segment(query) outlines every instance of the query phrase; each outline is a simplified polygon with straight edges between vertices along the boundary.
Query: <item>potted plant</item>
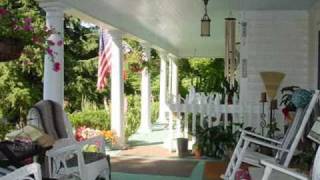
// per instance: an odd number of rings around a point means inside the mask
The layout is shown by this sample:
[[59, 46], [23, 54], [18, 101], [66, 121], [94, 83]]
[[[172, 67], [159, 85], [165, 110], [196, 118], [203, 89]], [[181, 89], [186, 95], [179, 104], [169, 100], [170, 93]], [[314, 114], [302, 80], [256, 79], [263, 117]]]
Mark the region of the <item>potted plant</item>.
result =
[[20, 10], [21, 3], [17, 2], [11, 2], [9, 3], [1, 4], [0, 7], [0, 62], [5, 62], [13, 60], [20, 58], [21, 54], [26, 54], [27, 58], [32, 59], [32, 55], [27, 50], [26, 46], [31, 46], [47, 52], [53, 63], [53, 69], [56, 71], [60, 70], [60, 64], [56, 63], [54, 57], [55, 53], [52, 48], [52, 46], [62, 46], [63, 44], [62, 39], [57, 42], [54, 42], [48, 39], [49, 36], [53, 34], [58, 34], [60, 33], [55, 33], [53, 29], [47, 28], [43, 23], [39, 23], [39, 19], [33, 19], [25, 12]]
[[201, 153], [201, 148], [198, 142], [195, 142], [192, 147], [192, 152], [194, 155], [196, 159], [200, 159], [202, 154]]
[[282, 95], [280, 105], [282, 105], [285, 107], [282, 110], [282, 112], [286, 120], [290, 123], [293, 121], [293, 114], [296, 110], [296, 108], [294, 104], [293, 104], [291, 100], [292, 100], [292, 94], [293, 94], [295, 90], [299, 89], [299, 87], [297, 86], [289, 86], [281, 89], [281, 93]]
[[236, 135], [231, 132], [230, 130], [227, 130], [221, 125], [217, 126], [203, 128], [199, 126], [197, 128], [196, 138], [197, 140], [197, 146], [200, 150], [201, 154], [208, 157], [212, 157], [220, 159], [224, 158], [228, 155], [229, 151], [230, 150], [234, 148], [235, 143]]

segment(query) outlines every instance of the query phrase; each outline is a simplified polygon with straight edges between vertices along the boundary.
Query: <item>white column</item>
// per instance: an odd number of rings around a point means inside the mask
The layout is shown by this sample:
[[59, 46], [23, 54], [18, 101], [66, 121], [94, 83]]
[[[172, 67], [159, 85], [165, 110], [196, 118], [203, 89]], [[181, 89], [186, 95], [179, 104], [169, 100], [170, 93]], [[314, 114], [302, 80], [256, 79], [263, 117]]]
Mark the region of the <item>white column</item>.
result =
[[178, 99], [177, 100], [179, 92], [178, 87], [178, 72], [177, 59], [175, 56], [170, 58], [172, 58], [172, 78], [171, 93], [173, 98], [173, 102], [175, 102], [176, 103]]
[[59, 103], [63, 106], [64, 98], [64, 47], [63, 43], [64, 37], [64, 11], [63, 6], [58, 2], [44, 2], [39, 4], [46, 12], [46, 24], [48, 28], [53, 29], [55, 33], [51, 35], [48, 39], [54, 42], [56, 44], [49, 47], [53, 50], [54, 57], [50, 56], [46, 51], [44, 66], [44, 76], [43, 95], [43, 99], [49, 99]]
[[161, 62], [160, 69], [160, 86], [159, 105], [160, 103], [159, 110], [159, 117], [158, 121], [161, 123], [166, 123], [168, 122], [165, 116], [166, 107], [167, 95], [167, 65], [168, 53], [164, 51], [160, 51], [160, 58]]
[[122, 148], [125, 144], [125, 135], [124, 108], [124, 96], [123, 73], [123, 62], [122, 41], [122, 37], [123, 33], [121, 31], [115, 30], [113, 31], [109, 31], [113, 41], [112, 46], [111, 72], [111, 130], [116, 133], [117, 138], [117, 145]]
[[[140, 126], [138, 130], [139, 133], [147, 133], [152, 131], [151, 122], [151, 93], [150, 74], [148, 68], [144, 68], [141, 73], [141, 119]], [[149, 61], [151, 57], [151, 49], [149, 44], [147, 43], [142, 43], [144, 54], [145, 52], [145, 61]]]
[[168, 55], [168, 73], [167, 88], [168, 86], [167, 93], [167, 100], [168, 102], [172, 102], [173, 101], [172, 92], [172, 56], [170, 55]]

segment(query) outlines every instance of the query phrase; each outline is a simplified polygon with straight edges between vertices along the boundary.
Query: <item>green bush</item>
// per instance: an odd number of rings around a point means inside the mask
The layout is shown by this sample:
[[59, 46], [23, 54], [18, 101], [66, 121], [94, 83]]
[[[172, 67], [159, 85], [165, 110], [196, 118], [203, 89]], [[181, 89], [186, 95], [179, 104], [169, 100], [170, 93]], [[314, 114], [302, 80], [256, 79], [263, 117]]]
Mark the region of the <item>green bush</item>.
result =
[[10, 131], [14, 129], [14, 126], [11, 124], [6, 123], [1, 120], [0, 121], [0, 141], [4, 140], [6, 134], [10, 132]]
[[125, 130], [126, 137], [128, 137], [136, 132], [140, 125], [141, 113], [141, 100], [140, 96], [136, 95], [129, 95], [131, 96], [127, 96], [128, 108], [128, 110], [126, 114], [126, 132]]
[[84, 126], [97, 129], [104, 130], [109, 130], [110, 128], [110, 117], [109, 113], [104, 110], [89, 110], [91, 111], [76, 112], [68, 115], [68, 117], [71, 122], [73, 126], [73, 127], [77, 128], [81, 126]]
[[[99, 109], [91, 104], [85, 100], [82, 103], [82, 111], [73, 113], [68, 115], [68, 117], [72, 124], [76, 128], [83, 126], [103, 130], [109, 130], [111, 125], [111, 120], [109, 112]], [[140, 125], [141, 113], [141, 99], [140, 95], [128, 95], [127, 98], [128, 105], [128, 109], [125, 115], [126, 115], [125, 134], [127, 138], [136, 132]], [[157, 102], [152, 102], [152, 106], [151, 119], [153, 124], [157, 120], [159, 112], [159, 102], [155, 101]]]
[[152, 123], [155, 123], [157, 120], [159, 116], [159, 102], [157, 101], [156, 101], [152, 102], [151, 112], [152, 111], [151, 115], [151, 119]]

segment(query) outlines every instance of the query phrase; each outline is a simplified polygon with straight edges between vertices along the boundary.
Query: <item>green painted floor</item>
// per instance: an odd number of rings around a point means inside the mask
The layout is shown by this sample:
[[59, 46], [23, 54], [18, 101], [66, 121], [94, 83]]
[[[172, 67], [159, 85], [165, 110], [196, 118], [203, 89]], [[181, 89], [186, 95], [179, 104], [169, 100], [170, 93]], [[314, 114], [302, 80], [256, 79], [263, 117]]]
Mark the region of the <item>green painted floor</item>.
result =
[[120, 173], [116, 172], [112, 173], [112, 180], [153, 180], [201, 180], [203, 179], [203, 175], [205, 163], [205, 161], [200, 161], [194, 169], [192, 173], [191, 177], [183, 177], [165, 176], [148, 175], [142, 174], [136, 174]]
[[[112, 174], [112, 180], [166, 180], [200, 180], [203, 178], [203, 174], [205, 165], [205, 160], [200, 160], [200, 161], [193, 170], [192, 175], [189, 177], [185, 177], [163, 176], [152, 175], [142, 174], [133, 174], [114, 172]], [[151, 132], [147, 134], [139, 134], [137, 133], [128, 138], [128, 145], [132, 147], [135, 146], [141, 146], [154, 145], [159, 144], [159, 145], [163, 144], [168, 135], [169, 131], [166, 124], [156, 124], [158, 123], [154, 124], [152, 128], [152, 132]], [[111, 154], [117, 155], [120, 151], [116, 151]]]
[[142, 134], [136, 133], [129, 137], [128, 140], [128, 145], [132, 147], [133, 146], [153, 145], [158, 144], [163, 144], [165, 139], [168, 137], [169, 131], [166, 124], [162, 124], [156, 123], [152, 125], [152, 132], [146, 134]]

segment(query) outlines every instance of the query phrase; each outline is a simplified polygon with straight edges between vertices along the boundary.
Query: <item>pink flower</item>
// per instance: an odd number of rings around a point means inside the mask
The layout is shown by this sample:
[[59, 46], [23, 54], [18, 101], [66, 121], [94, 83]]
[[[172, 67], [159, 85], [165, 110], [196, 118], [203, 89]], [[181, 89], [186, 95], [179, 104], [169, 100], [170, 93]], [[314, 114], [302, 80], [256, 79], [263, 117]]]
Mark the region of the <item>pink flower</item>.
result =
[[61, 69], [61, 64], [59, 62], [55, 62], [53, 66], [53, 69], [55, 72], [59, 72]]
[[53, 50], [51, 48], [47, 48], [47, 53], [51, 56], [55, 56], [53, 54]]
[[46, 41], [48, 42], [49, 46], [54, 46], [56, 44], [51, 40]]
[[59, 40], [57, 43], [58, 46], [62, 46], [63, 44], [63, 40]]
[[30, 24], [32, 23], [32, 19], [30, 18], [24, 18], [24, 22], [29, 25]]
[[22, 28], [26, 31], [32, 31], [32, 26], [30, 25], [26, 25]]
[[0, 8], [0, 15], [4, 15], [7, 14], [7, 10], [3, 8]]

